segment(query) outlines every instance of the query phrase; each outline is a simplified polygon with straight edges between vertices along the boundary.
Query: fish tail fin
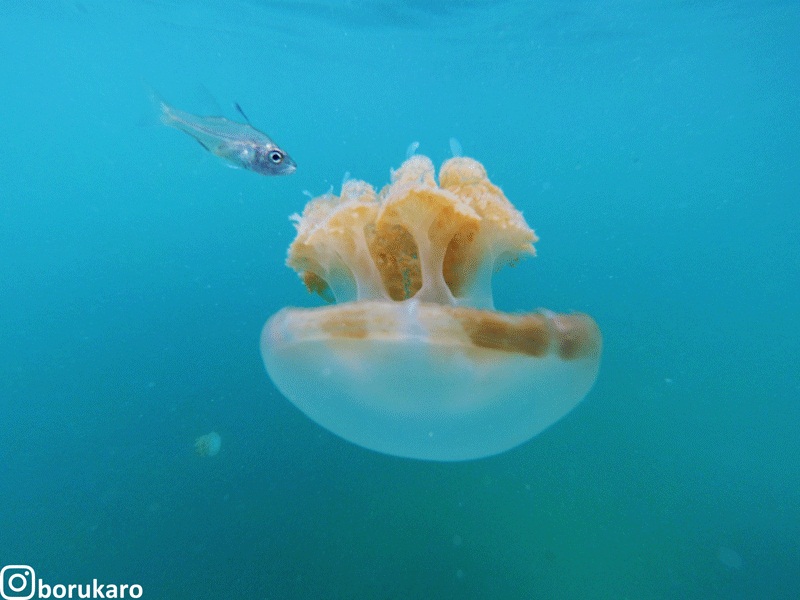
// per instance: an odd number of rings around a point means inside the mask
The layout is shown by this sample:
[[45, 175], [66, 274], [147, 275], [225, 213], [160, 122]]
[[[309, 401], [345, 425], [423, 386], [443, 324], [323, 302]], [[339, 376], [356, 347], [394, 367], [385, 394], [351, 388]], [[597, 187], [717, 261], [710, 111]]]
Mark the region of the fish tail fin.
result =
[[150, 84], [143, 80], [141, 81], [146, 91], [152, 105], [156, 110], [161, 122], [166, 125], [171, 125], [177, 120], [173, 109]]
[[173, 107], [171, 106], [159, 96], [156, 93], [152, 98], [152, 102], [157, 109], [159, 117], [162, 123], [166, 125], [172, 125], [178, 120], [175, 114]]

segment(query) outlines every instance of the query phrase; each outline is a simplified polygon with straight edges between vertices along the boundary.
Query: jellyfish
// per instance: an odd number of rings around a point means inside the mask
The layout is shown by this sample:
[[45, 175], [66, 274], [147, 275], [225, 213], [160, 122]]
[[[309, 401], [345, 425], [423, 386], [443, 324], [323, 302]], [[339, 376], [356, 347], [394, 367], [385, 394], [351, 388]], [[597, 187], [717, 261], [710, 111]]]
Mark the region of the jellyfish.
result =
[[202, 457], [212, 457], [218, 454], [221, 448], [221, 437], [217, 432], [213, 431], [210, 433], [197, 437], [194, 444], [196, 454]]
[[350, 179], [343, 184], [340, 195], [327, 194], [309, 201], [301, 216], [294, 215], [297, 234], [288, 251], [287, 265], [296, 271], [309, 291], [322, 297], [330, 306], [282, 309], [267, 321], [261, 335], [261, 352], [267, 372], [279, 391], [315, 422], [348, 441], [385, 454], [424, 460], [453, 461], [476, 459], [501, 453], [528, 441], [571, 411], [588, 393], [598, 374], [602, 339], [595, 321], [585, 313], [557, 314], [545, 309], [523, 315], [494, 310], [491, 275], [503, 266], [535, 253], [536, 234], [499, 188], [490, 181], [482, 164], [468, 157], [452, 157], [441, 166], [437, 185], [433, 163], [425, 156], [412, 153], [378, 194], [368, 183]]

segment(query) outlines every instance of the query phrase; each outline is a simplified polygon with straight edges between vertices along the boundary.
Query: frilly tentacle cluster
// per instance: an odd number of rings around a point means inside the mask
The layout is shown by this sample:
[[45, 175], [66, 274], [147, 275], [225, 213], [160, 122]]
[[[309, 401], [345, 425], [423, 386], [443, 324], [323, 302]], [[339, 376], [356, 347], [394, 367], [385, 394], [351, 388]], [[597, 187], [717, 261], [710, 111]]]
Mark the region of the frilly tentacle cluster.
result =
[[462, 157], [452, 158], [442, 165], [437, 186], [433, 164], [429, 158], [417, 154], [408, 159], [392, 176], [392, 182], [378, 194], [367, 182], [350, 180], [343, 185], [340, 196], [329, 194], [311, 200], [296, 220], [297, 236], [288, 251], [287, 265], [298, 272], [308, 289], [330, 302], [382, 299], [400, 301], [411, 298], [440, 304], [493, 308], [491, 276], [498, 269], [522, 256], [536, 254], [533, 245], [538, 239], [521, 214], [506, 198], [500, 189], [489, 181], [484, 167], [478, 161]]

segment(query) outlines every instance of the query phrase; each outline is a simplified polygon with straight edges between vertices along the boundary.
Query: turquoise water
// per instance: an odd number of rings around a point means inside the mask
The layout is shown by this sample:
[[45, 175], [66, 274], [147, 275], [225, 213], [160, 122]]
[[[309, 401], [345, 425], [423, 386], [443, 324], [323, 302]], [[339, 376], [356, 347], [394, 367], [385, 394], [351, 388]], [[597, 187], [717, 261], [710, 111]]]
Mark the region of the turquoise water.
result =
[[[0, 157], [0, 565], [27, 564], [47, 583], [139, 583], [146, 598], [462, 598], [796, 598], [800, 596], [800, 325], [800, 241], [800, 7], [793, 0], [614, 2], [365, 1], [223, 2], [53, 0], [24, 3], [0, 1]], [[306, 197], [339, 186], [345, 172], [381, 186], [413, 140], [437, 165], [448, 156], [451, 135], [483, 165], [540, 235], [537, 257], [496, 275], [494, 300], [502, 310], [580, 310], [592, 314], [603, 329], [605, 348], [599, 381], [582, 405], [534, 440], [499, 457], [456, 464], [425, 463], [379, 455], [342, 441], [308, 420], [277, 392], [265, 373], [258, 350], [259, 331], [269, 315], [286, 305], [317, 306], [283, 261], [294, 231], [287, 217], [303, 208]], [[143, 81], [181, 109], [202, 113], [215, 101], [231, 118], [233, 101], [298, 161], [297, 174], [271, 179], [227, 167], [183, 134], [156, 124]], [[215, 458], [194, 455], [194, 438], [215, 430], [223, 445]]]

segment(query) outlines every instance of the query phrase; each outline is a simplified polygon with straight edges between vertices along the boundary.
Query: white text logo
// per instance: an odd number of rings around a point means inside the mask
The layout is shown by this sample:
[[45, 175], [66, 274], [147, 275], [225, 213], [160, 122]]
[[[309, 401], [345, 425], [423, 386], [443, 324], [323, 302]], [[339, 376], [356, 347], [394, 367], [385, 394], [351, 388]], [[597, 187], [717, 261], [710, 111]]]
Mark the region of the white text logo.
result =
[[5, 600], [30, 600], [35, 597], [39, 599], [54, 599], [58, 600], [66, 598], [117, 599], [129, 598], [136, 599], [141, 598], [143, 593], [142, 585], [136, 584], [111, 584], [101, 583], [95, 578], [89, 583], [49, 584], [36, 577], [34, 569], [27, 565], [7, 565], [0, 570], [0, 597]]

